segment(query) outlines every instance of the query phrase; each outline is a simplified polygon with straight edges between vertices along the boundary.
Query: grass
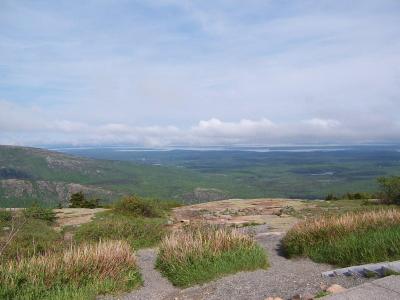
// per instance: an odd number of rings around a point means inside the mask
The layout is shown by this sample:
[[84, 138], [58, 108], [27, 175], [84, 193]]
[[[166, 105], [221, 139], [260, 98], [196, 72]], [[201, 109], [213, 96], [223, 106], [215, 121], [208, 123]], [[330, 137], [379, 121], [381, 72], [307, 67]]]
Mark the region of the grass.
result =
[[24, 259], [18, 261], [12, 260], [0, 266], [0, 298], [5, 299], [93, 299], [99, 294], [112, 293], [118, 291], [126, 291], [140, 285], [142, 281], [137, 268], [136, 259], [131, 248], [125, 241], [108, 241], [95, 244], [86, 244], [78, 246], [73, 246], [60, 254], [56, 253]]
[[93, 221], [82, 225], [75, 231], [74, 238], [78, 243], [87, 242], [97, 242], [101, 240], [111, 240], [118, 239], [127, 241], [130, 245], [136, 249], [141, 248], [151, 247], [158, 244], [167, 231], [165, 224], [166, 222], [164, 218], [146, 218], [127, 215], [119, 212], [112, 211], [110, 212], [106, 212], [98, 213]]
[[192, 285], [206, 282], [223, 276], [223, 275], [235, 273], [239, 271], [254, 270], [260, 268], [268, 268], [268, 261], [264, 249], [257, 245], [253, 238], [243, 235], [234, 229], [226, 228], [219, 228], [208, 226], [191, 226], [181, 231], [175, 232], [164, 238], [160, 245], [156, 266], [174, 285], [182, 287], [187, 287]]
[[[1, 255], [0, 259], [20, 259], [30, 257], [37, 255], [41, 255], [47, 252], [56, 252], [61, 250], [64, 246], [61, 234], [52, 229], [45, 220], [28, 219], [19, 232], [5, 250], [5, 252]], [[3, 228], [3, 235], [11, 229], [5, 230]], [[8, 222], [5, 228], [10, 228]]]
[[320, 298], [330, 295], [330, 293], [326, 291], [322, 291], [318, 292], [315, 296], [315, 298]]
[[[7, 237], [7, 230], [11, 230], [13, 224], [23, 224], [20, 230], [1, 256], [0, 275], [0, 299], [94, 299], [96, 295], [131, 290], [140, 284], [141, 280], [132, 249], [155, 246], [167, 232], [166, 220], [169, 210], [178, 204], [172, 201], [166, 201], [159, 205], [155, 200], [148, 200], [135, 197], [125, 197], [114, 206], [111, 210], [96, 214], [95, 219], [91, 222], [76, 226], [65, 227], [59, 233], [53, 229], [54, 214], [50, 209], [35, 207], [23, 211], [9, 212], [0, 210], [0, 224], [4, 227], [0, 234], [0, 242]], [[74, 237], [72, 241], [64, 241], [63, 234], [68, 233]]]
[[324, 216], [303, 221], [295, 225], [287, 234], [283, 240], [283, 249], [289, 257], [298, 256], [307, 256], [317, 262], [322, 262], [342, 266], [348, 266], [358, 264], [371, 263], [389, 260], [395, 260], [400, 259], [400, 210], [396, 209], [381, 210], [347, 213], [340, 216]]
[[128, 196], [115, 203], [112, 210], [96, 214], [96, 218], [91, 222], [84, 224], [77, 229], [74, 235], [75, 241], [80, 243], [89, 241], [93, 242], [97, 242], [101, 240], [111, 240], [118, 239], [127, 241], [134, 249], [150, 247], [157, 245], [166, 234], [168, 230], [166, 226], [168, 212], [179, 204], [173, 201], [157, 201], [153, 199], [145, 199], [134, 196]]

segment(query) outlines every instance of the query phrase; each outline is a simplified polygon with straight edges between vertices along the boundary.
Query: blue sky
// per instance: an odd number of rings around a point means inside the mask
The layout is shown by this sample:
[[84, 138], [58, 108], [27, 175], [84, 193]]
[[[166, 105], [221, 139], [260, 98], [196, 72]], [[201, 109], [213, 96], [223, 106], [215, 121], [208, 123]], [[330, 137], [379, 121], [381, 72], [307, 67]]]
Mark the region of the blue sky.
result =
[[238, 1], [203, 1], [153, 0], [42, 1], [2, 0], [0, 4], [0, 143], [30, 145], [57, 143], [70, 144], [129, 144], [151, 146], [180, 145], [345, 143], [398, 142], [400, 138], [400, 3], [396, 0], [328, 1], [319, 0], [309, 1], [260, 0]]

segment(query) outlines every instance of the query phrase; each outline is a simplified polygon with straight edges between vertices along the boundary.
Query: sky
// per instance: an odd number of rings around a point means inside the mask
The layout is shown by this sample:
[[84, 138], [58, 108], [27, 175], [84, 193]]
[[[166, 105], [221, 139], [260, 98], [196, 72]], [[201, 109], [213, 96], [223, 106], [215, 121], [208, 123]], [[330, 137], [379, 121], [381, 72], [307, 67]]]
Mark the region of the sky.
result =
[[395, 143], [400, 142], [400, 1], [396, 0], [198, 0], [102, 0], [84, 1], [0, 0], [0, 144], [31, 145], [55, 144], [76, 145], [103, 145], [120, 144], [151, 147], [171, 146], [328, 144]]

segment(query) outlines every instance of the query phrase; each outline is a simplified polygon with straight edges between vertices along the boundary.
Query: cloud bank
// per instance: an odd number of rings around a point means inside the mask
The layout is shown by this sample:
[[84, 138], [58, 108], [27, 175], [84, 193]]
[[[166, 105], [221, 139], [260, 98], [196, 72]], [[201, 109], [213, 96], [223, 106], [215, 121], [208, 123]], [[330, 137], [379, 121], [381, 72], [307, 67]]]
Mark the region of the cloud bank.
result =
[[263, 0], [237, 1], [188, 1], [166, 0], [126, 1], [22, 1], [3, 0], [0, 5], [0, 143], [32, 145], [55, 143], [72, 144], [120, 143], [151, 146], [178, 145], [333, 143], [398, 142], [400, 137], [400, 25], [400, 3], [394, 0], [324, 1], [267, 1]]
[[[86, 123], [66, 121], [67, 120], [55, 121], [38, 110], [18, 107], [0, 100], [0, 127], [2, 142], [6, 144], [20, 144], [41, 145], [48, 144], [97, 145], [129, 144], [139, 146], [154, 147], [177, 146], [245, 145], [321, 144], [344, 143], [342, 144], [398, 142], [400, 138], [400, 124], [391, 122], [385, 119], [370, 120], [366, 123], [356, 122], [341, 122], [337, 120], [316, 118], [304, 120], [297, 122], [274, 122], [265, 118], [257, 120], [243, 119], [236, 122], [228, 122], [215, 118], [203, 120], [192, 126], [185, 128], [173, 126], [136, 126], [120, 123], [109, 123], [93, 125]], [[37, 118], [25, 118], [34, 114]], [[384, 132], [381, 128], [385, 128]]]

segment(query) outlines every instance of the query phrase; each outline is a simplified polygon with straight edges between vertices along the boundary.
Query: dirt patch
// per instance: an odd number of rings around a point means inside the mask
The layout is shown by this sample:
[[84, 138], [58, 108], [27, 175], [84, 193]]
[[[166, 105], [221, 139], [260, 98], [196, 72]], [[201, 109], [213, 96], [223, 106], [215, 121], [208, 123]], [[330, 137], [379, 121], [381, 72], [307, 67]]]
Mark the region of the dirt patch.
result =
[[263, 224], [267, 224], [272, 231], [286, 231], [299, 220], [294, 216], [296, 212], [309, 207], [309, 205], [299, 200], [287, 199], [230, 199], [228, 200], [217, 201], [187, 206], [179, 207], [173, 210], [173, 220], [176, 225], [199, 221], [203, 221], [211, 224], [244, 226], [248, 225]]
[[108, 210], [109, 209], [99, 208], [92, 209], [84, 208], [65, 208], [61, 209], [55, 209], [57, 219], [56, 220], [56, 228], [61, 228], [65, 226], [77, 226], [86, 223], [90, 222], [96, 213]]

